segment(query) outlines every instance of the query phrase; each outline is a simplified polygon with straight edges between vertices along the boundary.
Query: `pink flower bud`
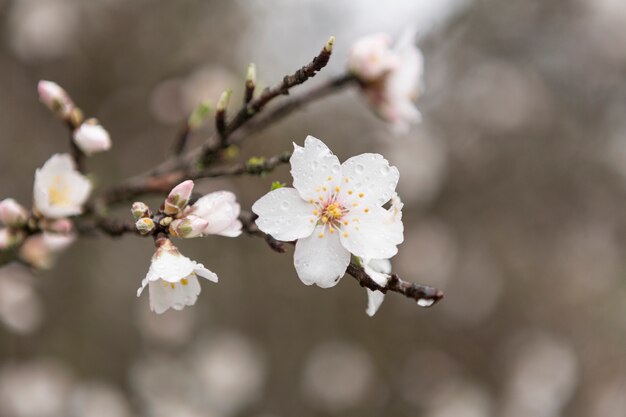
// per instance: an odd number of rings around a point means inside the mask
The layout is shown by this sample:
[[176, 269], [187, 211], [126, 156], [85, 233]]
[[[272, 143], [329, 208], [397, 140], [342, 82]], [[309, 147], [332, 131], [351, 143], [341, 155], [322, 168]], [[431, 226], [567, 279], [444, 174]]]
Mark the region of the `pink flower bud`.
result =
[[75, 106], [67, 92], [56, 83], [49, 81], [41, 80], [38, 84], [38, 92], [40, 101], [48, 107], [53, 112], [64, 118], [68, 117]]
[[75, 240], [76, 236], [72, 234], [68, 235], [64, 235], [44, 232], [44, 233], [31, 236], [24, 243], [20, 249], [19, 254], [22, 260], [39, 269], [48, 269], [53, 266], [59, 254], [72, 244]]
[[111, 145], [111, 140], [107, 131], [94, 119], [90, 119], [83, 123], [74, 131], [73, 136], [74, 141], [79, 148], [87, 155], [90, 155], [110, 149]]
[[134, 202], [131, 208], [131, 212], [135, 220], [139, 220], [141, 218], [150, 216], [150, 210], [148, 206], [144, 203], [142, 202]]
[[8, 198], [0, 202], [0, 222], [7, 226], [14, 227], [18, 227], [22, 225], [26, 222], [28, 217], [28, 213], [24, 207], [23, 207], [12, 198]]
[[177, 185], [177, 186], [172, 189], [165, 201], [163, 212], [169, 215], [175, 215], [179, 213], [187, 204], [191, 196], [194, 186], [194, 182], [191, 180], [187, 180]]
[[52, 222], [48, 226], [47, 230], [57, 233], [67, 235], [74, 231], [74, 226], [72, 221], [68, 219], [60, 219]]
[[135, 224], [136, 229], [143, 235], [149, 234], [151, 232], [155, 229], [155, 224], [153, 220], [149, 218], [145, 217], [147, 218], [140, 218]]
[[348, 61], [348, 66], [351, 72], [357, 76], [362, 81], [367, 83], [378, 81], [398, 65], [398, 59], [391, 49], [391, 45], [392, 39], [388, 34], [382, 33], [362, 37], [354, 43], [351, 49]]
[[13, 242], [13, 237], [9, 229], [5, 228], [1, 228], [3, 229], [0, 229], [0, 250], [4, 250], [7, 249], [12, 246]]
[[190, 215], [182, 219], [178, 219], [173, 221], [170, 225], [170, 232], [173, 236], [183, 238], [193, 238], [201, 236], [208, 225], [208, 221], [205, 220], [197, 216]]

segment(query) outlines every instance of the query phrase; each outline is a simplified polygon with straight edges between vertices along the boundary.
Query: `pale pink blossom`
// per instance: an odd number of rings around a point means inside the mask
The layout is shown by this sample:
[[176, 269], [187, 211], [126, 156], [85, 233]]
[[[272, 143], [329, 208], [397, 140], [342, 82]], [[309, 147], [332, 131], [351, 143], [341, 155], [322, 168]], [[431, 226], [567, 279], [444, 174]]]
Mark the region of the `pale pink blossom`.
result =
[[59, 254], [68, 248], [76, 239], [76, 235], [72, 234], [67, 235], [46, 232], [34, 235], [27, 238], [20, 248], [19, 256], [23, 260], [34, 267], [40, 269], [48, 269], [53, 266]]
[[16, 227], [22, 226], [28, 219], [28, 214], [27, 210], [13, 199], [8, 197], [0, 202], [0, 223], [4, 224], [5, 226]]
[[61, 218], [81, 214], [85, 203], [92, 189], [90, 181], [76, 169], [70, 154], [55, 154], [47, 161], [42, 168], [36, 170], [34, 186], [34, 201], [36, 209], [47, 218]]
[[73, 139], [74, 141], [81, 151], [87, 155], [91, 155], [99, 152], [108, 151], [111, 147], [111, 141], [109, 133], [99, 124], [95, 120], [91, 119], [81, 124], [73, 133]]
[[63, 117], [68, 117], [75, 106], [67, 92], [57, 84], [51, 81], [41, 80], [38, 84], [38, 92], [40, 101], [48, 107], [52, 111]]
[[215, 234], [230, 237], [235, 237], [240, 236], [242, 225], [239, 219], [240, 211], [240, 206], [236, 200], [236, 196], [232, 192], [226, 191], [218, 191], [206, 195], [202, 197], [186, 210], [186, 214], [195, 216], [203, 220], [207, 223], [201, 234], [203, 235]]
[[191, 180], [186, 180], [175, 187], [171, 190], [166, 200], [165, 200], [163, 212], [169, 215], [175, 215], [182, 211], [187, 205], [191, 196], [194, 186], [194, 182]]

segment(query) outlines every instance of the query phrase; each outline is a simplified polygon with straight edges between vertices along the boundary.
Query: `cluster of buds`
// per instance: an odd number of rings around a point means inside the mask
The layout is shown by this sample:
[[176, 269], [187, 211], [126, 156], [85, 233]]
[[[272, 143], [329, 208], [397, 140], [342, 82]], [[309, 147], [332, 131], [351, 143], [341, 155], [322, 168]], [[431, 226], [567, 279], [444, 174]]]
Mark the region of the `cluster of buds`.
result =
[[241, 223], [238, 218], [240, 213], [240, 206], [237, 202], [234, 194], [227, 191], [220, 191], [208, 194], [197, 200], [194, 204], [189, 205], [194, 186], [193, 181], [188, 180], [179, 184], [171, 190], [161, 207], [158, 214], [153, 215], [147, 205], [142, 202], [136, 202], [132, 205], [131, 212], [135, 220], [136, 228], [142, 235], [164, 233], [176, 238], [194, 238], [214, 234], [231, 237], [235, 237], [241, 234]]
[[23, 229], [27, 222], [29, 217], [28, 211], [12, 198], [8, 198], [0, 202], [0, 222], [3, 226], [0, 230], [0, 250], [5, 250], [13, 247], [22, 242], [25, 236]]
[[99, 123], [95, 118], [85, 119], [82, 110], [76, 106], [67, 92], [59, 85], [51, 81], [47, 81], [41, 80], [38, 85], [38, 90], [40, 101], [44, 104], [54, 113], [68, 124], [73, 130], [73, 139], [76, 146], [86, 155], [90, 155], [111, 149], [111, 140], [109, 134]]

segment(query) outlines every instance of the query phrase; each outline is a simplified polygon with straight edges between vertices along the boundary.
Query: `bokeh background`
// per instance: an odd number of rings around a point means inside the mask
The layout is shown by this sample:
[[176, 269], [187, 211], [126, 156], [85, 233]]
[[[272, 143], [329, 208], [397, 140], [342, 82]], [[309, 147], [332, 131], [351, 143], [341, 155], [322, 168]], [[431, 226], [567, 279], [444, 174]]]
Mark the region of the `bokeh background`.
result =
[[[357, 91], [348, 91], [316, 103], [247, 141], [241, 157], [275, 154], [311, 134], [323, 139], [343, 159], [366, 151], [383, 153], [401, 172], [399, 189], [405, 204], [405, 241], [392, 264], [403, 278], [443, 288], [447, 298], [432, 309], [421, 309], [408, 300], [391, 293], [374, 319], [365, 316], [366, 294], [349, 276], [331, 290], [306, 287], [295, 276], [291, 254], [273, 254], [260, 239], [214, 237], [180, 244], [184, 252], [219, 273], [220, 285], [206, 284], [196, 307], [157, 316], [150, 313], [146, 297], [137, 300], [135, 292], [148, 267], [153, 245], [137, 237], [82, 239], [63, 256], [54, 270], [38, 274], [16, 264], [0, 270], [0, 415], [6, 417], [197, 417], [375, 416], [490, 417], [626, 417], [626, 3], [620, 0], [498, 0], [314, 1], [0, 0], [0, 195], [30, 204], [34, 171], [53, 153], [67, 150], [67, 130], [37, 101], [37, 80], [52, 79], [65, 87], [87, 114], [97, 116], [113, 137], [113, 150], [88, 160], [95, 183], [102, 187], [149, 168], [167, 156], [181, 122], [200, 99], [215, 101], [225, 88], [234, 88], [237, 105], [247, 63], [256, 62], [260, 85], [271, 85], [309, 60], [332, 33], [338, 38], [331, 64], [302, 90], [343, 71], [350, 42], [367, 33], [386, 31], [395, 36], [407, 27], [417, 28], [426, 60], [425, 93], [418, 103], [425, 119], [407, 135], [395, 136], [371, 112]], [[267, 191], [272, 180], [291, 181], [284, 166], [266, 178], [200, 180], [196, 189], [235, 191], [245, 208]], [[192, 137], [195, 145], [212, 135], [209, 127]], [[128, 206], [115, 214], [128, 217]]]

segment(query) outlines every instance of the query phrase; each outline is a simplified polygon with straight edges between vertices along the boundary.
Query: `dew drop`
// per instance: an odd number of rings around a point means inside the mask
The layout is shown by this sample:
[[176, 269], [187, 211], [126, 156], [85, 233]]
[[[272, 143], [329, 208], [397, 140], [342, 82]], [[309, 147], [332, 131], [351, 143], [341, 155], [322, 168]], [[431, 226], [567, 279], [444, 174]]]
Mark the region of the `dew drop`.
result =
[[426, 308], [431, 306], [433, 305], [435, 301], [434, 299], [422, 298], [417, 300], [417, 304], [418, 306]]
[[380, 169], [380, 173], [385, 176], [389, 174], [390, 170], [390, 167], [387, 165], [383, 165]]
[[365, 168], [363, 164], [357, 164], [355, 167], [355, 171], [358, 173], [360, 173], [364, 172]]
[[290, 204], [289, 203], [288, 201], [284, 201], [281, 203], [281, 207], [283, 210], [287, 210], [288, 209]]

